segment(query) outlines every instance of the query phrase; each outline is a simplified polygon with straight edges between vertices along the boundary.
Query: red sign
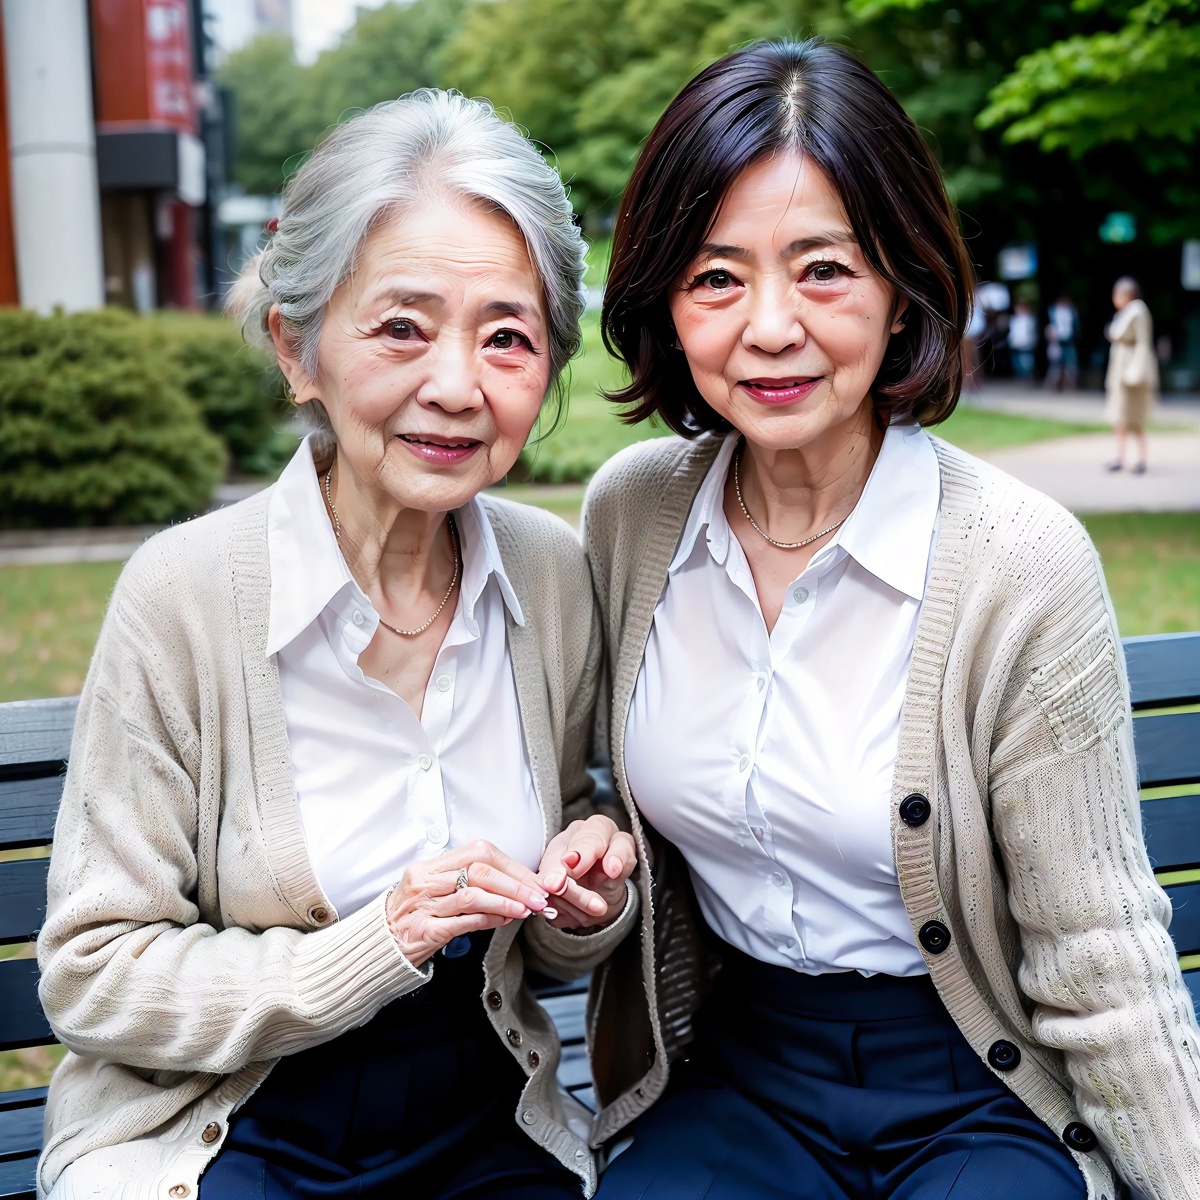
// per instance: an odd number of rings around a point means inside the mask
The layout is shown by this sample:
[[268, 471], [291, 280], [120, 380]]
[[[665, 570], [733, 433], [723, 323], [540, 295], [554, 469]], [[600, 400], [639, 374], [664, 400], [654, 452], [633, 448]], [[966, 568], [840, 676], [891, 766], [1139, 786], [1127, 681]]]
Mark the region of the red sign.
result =
[[145, 0], [145, 30], [146, 74], [149, 120], [194, 134], [197, 130], [192, 80], [193, 68], [189, 5], [188, 0]]

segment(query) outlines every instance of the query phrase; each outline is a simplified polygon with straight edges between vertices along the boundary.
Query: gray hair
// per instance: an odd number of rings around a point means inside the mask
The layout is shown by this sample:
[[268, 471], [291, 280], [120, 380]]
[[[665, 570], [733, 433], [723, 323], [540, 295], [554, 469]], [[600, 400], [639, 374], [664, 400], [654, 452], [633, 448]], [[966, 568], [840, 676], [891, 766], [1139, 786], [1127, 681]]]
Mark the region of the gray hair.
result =
[[1124, 291], [1130, 294], [1132, 299], [1142, 299], [1142, 293], [1139, 282], [1133, 277], [1126, 275], [1117, 279], [1113, 288], [1114, 292], [1119, 291]]
[[[365, 241], [380, 222], [434, 196], [456, 196], [502, 210], [521, 232], [542, 287], [548, 327], [550, 390], [561, 400], [562, 372], [580, 345], [579, 321], [584, 309], [583, 272], [585, 246], [560, 176], [517, 128], [499, 119], [490, 103], [451, 91], [425, 89], [379, 104], [331, 130], [284, 188], [282, 214], [268, 245], [246, 267], [230, 292], [226, 308], [239, 321], [245, 340], [273, 354], [267, 320], [272, 304], [278, 304], [284, 326], [295, 339], [301, 364], [311, 377], [317, 372], [317, 350], [325, 308], [339, 285], [355, 270]], [[313, 427], [331, 433], [328, 416], [318, 400], [303, 406]]]

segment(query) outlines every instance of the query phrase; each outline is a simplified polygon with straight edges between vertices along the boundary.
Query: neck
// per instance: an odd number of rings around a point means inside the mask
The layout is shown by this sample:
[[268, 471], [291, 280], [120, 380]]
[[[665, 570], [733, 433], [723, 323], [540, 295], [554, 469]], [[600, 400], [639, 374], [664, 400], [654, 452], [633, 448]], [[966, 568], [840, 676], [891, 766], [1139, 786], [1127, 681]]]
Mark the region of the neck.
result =
[[[331, 521], [336, 513], [335, 530], [340, 525], [339, 545], [351, 574], [368, 595], [389, 597], [398, 605], [419, 600], [424, 593], [444, 591], [454, 564], [454, 545], [447, 526], [447, 514], [403, 507], [378, 489], [367, 487], [337, 460], [320, 473], [321, 493], [332, 499]], [[326, 491], [326, 471], [331, 471]]]
[[849, 420], [827, 430], [812, 442], [797, 448], [773, 449], [745, 440], [740, 475], [743, 500], [756, 521], [777, 541], [795, 542], [846, 518], [858, 501], [878, 455], [884, 435], [874, 420], [873, 406], [869, 396]]

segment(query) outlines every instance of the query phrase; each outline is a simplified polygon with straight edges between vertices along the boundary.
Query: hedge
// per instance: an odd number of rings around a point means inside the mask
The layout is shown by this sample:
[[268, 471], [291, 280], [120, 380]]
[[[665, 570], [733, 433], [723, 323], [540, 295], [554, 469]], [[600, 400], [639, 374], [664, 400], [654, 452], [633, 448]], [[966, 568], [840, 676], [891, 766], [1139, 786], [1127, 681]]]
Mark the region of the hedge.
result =
[[185, 394], [178, 365], [148, 333], [147, 325], [131, 314], [116, 310], [45, 317], [12, 309], [0, 311], [0, 526], [12, 528], [125, 524], [161, 524], [206, 510], [226, 467], [227, 452], [220, 438], [206, 428], [194, 402]]

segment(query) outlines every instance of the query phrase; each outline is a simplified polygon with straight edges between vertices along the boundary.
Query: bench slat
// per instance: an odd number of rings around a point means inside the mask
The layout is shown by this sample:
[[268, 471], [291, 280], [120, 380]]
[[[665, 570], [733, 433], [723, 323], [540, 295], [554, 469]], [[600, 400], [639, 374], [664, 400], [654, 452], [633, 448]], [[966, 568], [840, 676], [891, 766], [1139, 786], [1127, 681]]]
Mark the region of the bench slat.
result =
[[0, 1162], [36, 1154], [41, 1149], [44, 1107], [39, 1105], [0, 1111]]
[[1133, 707], [1139, 708], [1200, 703], [1200, 632], [1127, 638], [1123, 640]]
[[32, 1156], [0, 1163], [0, 1200], [32, 1200], [35, 1195], [35, 1178], [37, 1158]]
[[1156, 870], [1160, 871], [1190, 868], [1200, 866], [1200, 794], [1143, 801], [1141, 808], [1148, 852]]
[[1171, 886], [1164, 889], [1171, 901], [1173, 913], [1169, 932], [1179, 956], [1191, 955], [1200, 952], [1200, 882]]
[[19, 959], [0, 962], [0, 1050], [4, 1050], [51, 1043], [56, 1040], [39, 1005], [37, 996], [38, 966], [35, 959]]
[[7, 702], [0, 711], [0, 768], [18, 764], [67, 760], [79, 697]]
[[27, 940], [41, 927], [46, 907], [46, 879], [49, 862], [47, 858], [0, 863], [0, 944], [10, 944]]
[[47, 844], [52, 840], [56, 815], [62, 793], [62, 775], [52, 775], [44, 778], [0, 780], [0, 850]]
[[1180, 785], [1200, 781], [1200, 712], [1140, 717], [1134, 720], [1134, 732], [1140, 782], [1143, 787]]

